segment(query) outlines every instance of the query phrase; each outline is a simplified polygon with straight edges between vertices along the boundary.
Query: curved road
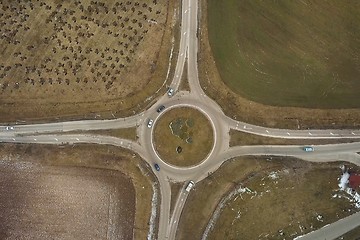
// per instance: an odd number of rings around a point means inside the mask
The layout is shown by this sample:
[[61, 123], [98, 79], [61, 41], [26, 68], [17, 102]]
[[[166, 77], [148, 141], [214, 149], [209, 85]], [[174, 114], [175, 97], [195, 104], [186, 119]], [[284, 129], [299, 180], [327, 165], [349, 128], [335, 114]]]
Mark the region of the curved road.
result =
[[[316, 151], [310, 153], [302, 151], [302, 146], [247, 146], [229, 147], [229, 129], [235, 129], [240, 131], [263, 136], [292, 139], [327, 139], [350, 138], [360, 138], [360, 130], [296, 130], [267, 128], [237, 121], [226, 116], [219, 105], [205, 94], [199, 83], [197, 64], [198, 42], [198, 0], [182, 0], [181, 34], [179, 52], [171, 87], [175, 90], [175, 96], [169, 98], [165, 95], [159, 98], [157, 103], [142, 113], [129, 117], [110, 120], [91, 120], [25, 125], [16, 125], [13, 130], [5, 126], [0, 126], [0, 142], [51, 144], [70, 144], [85, 143], [113, 145], [129, 149], [137, 153], [152, 166], [155, 162], [160, 165], [161, 171], [154, 171], [159, 182], [161, 198], [158, 239], [175, 239], [177, 227], [182, 210], [188, 194], [183, 188], [176, 202], [172, 216], [170, 218], [170, 208], [171, 196], [170, 181], [182, 181], [186, 182], [190, 180], [199, 181], [207, 177], [208, 173], [216, 171], [224, 161], [237, 156], [247, 155], [290, 156], [301, 158], [310, 161], [329, 161], [329, 156], [360, 165], [360, 158], [358, 154], [360, 147], [360, 143], [339, 144], [316, 146]], [[152, 128], [147, 128], [146, 123], [149, 118], [156, 120], [170, 108], [185, 106], [193, 107], [203, 112], [212, 124], [214, 131], [214, 145], [210, 155], [202, 162], [196, 166], [184, 168], [169, 165], [160, 159], [154, 149], [152, 141]], [[136, 126], [139, 138], [137, 142], [106, 136], [86, 134], [70, 134], [70, 131], [127, 128]], [[177, 92], [186, 62], [190, 92]], [[331, 229], [332, 235], [324, 233], [324, 229], [319, 230], [323, 236], [335, 236], [334, 231], [342, 234], [346, 230], [344, 226], [335, 223], [333, 228], [331, 224], [327, 229]], [[163, 113], [157, 113], [156, 109], [160, 104], [167, 106]], [[360, 226], [360, 213], [355, 217]]]

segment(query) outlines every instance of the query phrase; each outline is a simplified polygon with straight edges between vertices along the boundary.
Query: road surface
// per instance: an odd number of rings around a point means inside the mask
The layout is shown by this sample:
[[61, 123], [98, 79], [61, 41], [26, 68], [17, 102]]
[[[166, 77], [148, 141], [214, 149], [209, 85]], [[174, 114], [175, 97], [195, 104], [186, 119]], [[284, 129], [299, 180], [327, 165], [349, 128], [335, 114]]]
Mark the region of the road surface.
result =
[[[157, 239], [175, 239], [176, 232], [181, 213], [187, 199], [188, 193], [182, 190], [176, 202], [172, 216], [170, 216], [170, 208], [171, 196], [170, 181], [186, 182], [190, 180], [197, 182], [207, 177], [208, 173], [216, 171], [224, 161], [237, 156], [249, 155], [288, 156], [300, 158], [308, 161], [323, 162], [333, 159], [347, 161], [360, 165], [360, 158], [358, 153], [360, 149], [360, 143], [338, 144], [315, 146], [315, 152], [306, 152], [302, 150], [302, 146], [245, 146], [229, 147], [230, 138], [229, 133], [231, 129], [262, 136], [292, 139], [329, 139], [360, 138], [360, 129], [346, 130], [342, 129], [320, 130], [296, 130], [268, 128], [234, 120], [224, 114], [219, 105], [205, 94], [200, 85], [198, 75], [197, 57], [198, 49], [198, 0], [182, 0], [180, 46], [174, 76], [170, 85], [174, 89], [176, 94], [170, 98], [165, 95], [159, 98], [153, 106], [139, 114], [130, 117], [108, 120], [90, 120], [37, 124], [16, 125], [13, 130], [0, 125], [0, 142], [21, 143], [52, 144], [58, 145], [83, 143], [112, 145], [129, 149], [137, 153], [152, 166], [155, 162], [160, 165], [161, 171], [153, 171], [159, 182], [161, 199], [158, 234]], [[214, 144], [210, 154], [199, 165], [185, 168], [169, 165], [159, 157], [154, 148], [153, 141], [153, 129], [146, 126], [149, 118], [154, 119], [155, 123], [165, 112], [173, 108], [182, 106], [193, 107], [204, 113], [211, 123], [214, 131]], [[300, 239], [315, 239], [319, 236], [323, 239], [332, 239], [355, 227], [360, 225], [360, 214], [355, 215], [305, 236]], [[70, 132], [106, 129], [115, 129], [136, 127], [139, 138], [137, 142], [114, 137], [91, 134], [74, 134]], [[187, 70], [190, 92], [178, 91], [185, 63], [187, 63]], [[167, 108], [159, 114], [155, 109], [161, 104]], [[351, 219], [357, 219], [350, 225], [348, 224]]]

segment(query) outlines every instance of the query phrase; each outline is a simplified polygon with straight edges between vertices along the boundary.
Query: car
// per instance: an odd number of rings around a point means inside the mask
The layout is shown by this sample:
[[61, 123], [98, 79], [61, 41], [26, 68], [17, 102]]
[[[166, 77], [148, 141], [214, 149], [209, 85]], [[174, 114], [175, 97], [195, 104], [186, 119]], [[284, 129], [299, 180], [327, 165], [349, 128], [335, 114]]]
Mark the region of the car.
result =
[[6, 130], [14, 130], [14, 127], [12, 126], [6, 126]]
[[153, 119], [149, 119], [147, 125], [148, 128], [151, 128], [153, 124], [154, 120]]
[[156, 170], [156, 171], [160, 171], [160, 166], [156, 163], [155, 162], [154, 166]]
[[314, 147], [308, 146], [306, 146], [302, 149], [306, 152], [313, 152], [314, 151]]
[[185, 191], [188, 192], [192, 189], [195, 184], [194, 181], [189, 181], [188, 185], [186, 186]]
[[165, 109], [165, 107], [166, 106], [162, 105], [158, 107], [157, 112], [159, 113]]
[[169, 88], [167, 92], [167, 95], [170, 97], [174, 95], [174, 89], [173, 88]]

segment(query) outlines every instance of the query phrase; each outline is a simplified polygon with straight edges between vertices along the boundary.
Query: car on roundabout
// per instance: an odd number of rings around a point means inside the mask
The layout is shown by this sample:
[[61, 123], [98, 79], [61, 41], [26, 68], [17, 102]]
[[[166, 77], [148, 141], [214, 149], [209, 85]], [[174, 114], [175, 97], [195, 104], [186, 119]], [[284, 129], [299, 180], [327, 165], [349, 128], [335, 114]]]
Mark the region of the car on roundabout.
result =
[[174, 95], [174, 89], [172, 88], [168, 88], [167, 94], [170, 98], [171, 97]]
[[148, 128], [151, 128], [154, 122], [154, 120], [153, 119], [149, 119], [147, 125]]
[[156, 170], [156, 171], [160, 171], [160, 166], [156, 163], [155, 162], [154, 167]]
[[162, 112], [165, 108], [165, 107], [166, 106], [162, 105], [158, 107], [157, 111], [158, 113]]

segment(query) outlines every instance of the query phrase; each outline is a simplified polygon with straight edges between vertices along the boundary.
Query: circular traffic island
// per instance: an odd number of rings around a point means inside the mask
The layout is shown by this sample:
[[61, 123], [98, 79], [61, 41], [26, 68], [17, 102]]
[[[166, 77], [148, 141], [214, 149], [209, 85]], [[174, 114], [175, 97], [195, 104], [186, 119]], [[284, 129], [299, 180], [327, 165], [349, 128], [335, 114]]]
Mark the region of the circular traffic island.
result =
[[177, 107], [166, 112], [156, 121], [156, 125], [154, 127], [154, 147], [160, 158], [164, 161], [172, 165], [180, 166], [184, 167], [198, 164], [206, 158], [212, 149], [214, 141], [213, 134], [213, 129], [211, 124], [207, 117], [199, 111], [194, 108], [186, 107]]

